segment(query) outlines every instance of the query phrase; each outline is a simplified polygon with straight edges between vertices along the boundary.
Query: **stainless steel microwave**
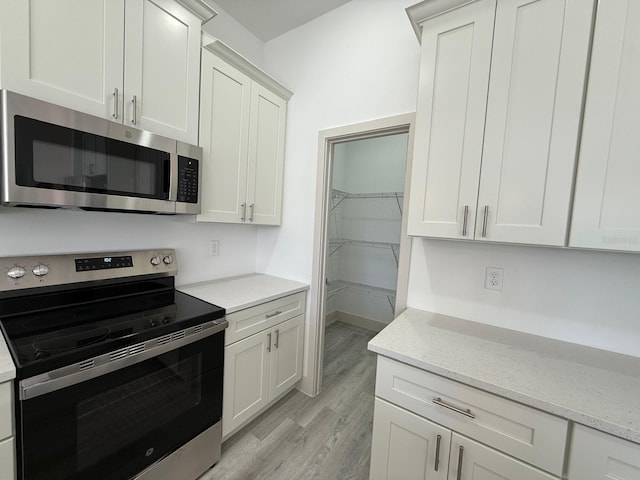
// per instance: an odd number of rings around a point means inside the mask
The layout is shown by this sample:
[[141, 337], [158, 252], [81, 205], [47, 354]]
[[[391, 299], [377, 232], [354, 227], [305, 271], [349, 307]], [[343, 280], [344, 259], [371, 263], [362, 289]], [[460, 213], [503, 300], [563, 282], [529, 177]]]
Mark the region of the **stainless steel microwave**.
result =
[[199, 214], [202, 148], [28, 97], [5, 90], [0, 90], [1, 135], [0, 203], [6, 206], [36, 206], [163, 213]]

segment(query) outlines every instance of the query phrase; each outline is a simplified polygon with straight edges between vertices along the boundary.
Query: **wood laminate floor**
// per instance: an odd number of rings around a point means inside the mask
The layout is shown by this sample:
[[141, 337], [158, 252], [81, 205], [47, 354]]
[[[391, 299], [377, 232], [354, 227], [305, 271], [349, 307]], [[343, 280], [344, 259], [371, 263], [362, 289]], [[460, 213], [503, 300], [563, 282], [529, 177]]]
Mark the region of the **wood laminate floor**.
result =
[[267, 411], [225, 442], [222, 447], [222, 457], [219, 463], [198, 480], [301, 480], [306, 479], [329, 480], [368, 479], [369, 469], [374, 396], [375, 368], [375, 355], [366, 349], [367, 343], [376, 333], [340, 322], [335, 322], [326, 327], [325, 342], [323, 390], [318, 396], [311, 398], [296, 390], [292, 391]]

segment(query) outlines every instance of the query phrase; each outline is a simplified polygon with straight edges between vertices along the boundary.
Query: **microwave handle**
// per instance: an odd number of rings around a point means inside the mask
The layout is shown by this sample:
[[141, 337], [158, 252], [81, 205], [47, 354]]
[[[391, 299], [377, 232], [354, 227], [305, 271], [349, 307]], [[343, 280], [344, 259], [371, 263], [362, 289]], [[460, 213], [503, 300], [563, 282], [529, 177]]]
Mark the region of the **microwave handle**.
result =
[[178, 157], [177, 153], [173, 152], [170, 154], [169, 189], [169, 200], [175, 202], [177, 201], [178, 181]]

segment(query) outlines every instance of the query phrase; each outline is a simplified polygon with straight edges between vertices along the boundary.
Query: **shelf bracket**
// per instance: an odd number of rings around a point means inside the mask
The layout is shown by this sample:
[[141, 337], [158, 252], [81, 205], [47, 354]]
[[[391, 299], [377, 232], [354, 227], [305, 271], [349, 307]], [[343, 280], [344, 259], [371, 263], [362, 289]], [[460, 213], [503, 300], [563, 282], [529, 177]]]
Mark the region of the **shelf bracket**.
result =
[[394, 194], [397, 204], [400, 214], [401, 217], [403, 213], [402, 211], [402, 208], [400, 203], [399, 198], [397, 193], [394, 193]]

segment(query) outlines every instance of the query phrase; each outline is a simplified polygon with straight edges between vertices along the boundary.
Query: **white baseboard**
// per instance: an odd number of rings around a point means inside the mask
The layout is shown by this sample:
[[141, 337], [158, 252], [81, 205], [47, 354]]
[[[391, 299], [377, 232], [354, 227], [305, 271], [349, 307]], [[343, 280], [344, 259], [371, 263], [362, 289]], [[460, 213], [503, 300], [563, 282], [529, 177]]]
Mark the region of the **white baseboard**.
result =
[[335, 320], [340, 321], [376, 332], [380, 332], [387, 324], [363, 317], [358, 316], [343, 312], [336, 311], [331, 315], [335, 315]]
[[338, 312], [334, 311], [327, 315], [326, 314], [325, 321], [325, 327], [330, 324], [336, 321], [337, 319]]

